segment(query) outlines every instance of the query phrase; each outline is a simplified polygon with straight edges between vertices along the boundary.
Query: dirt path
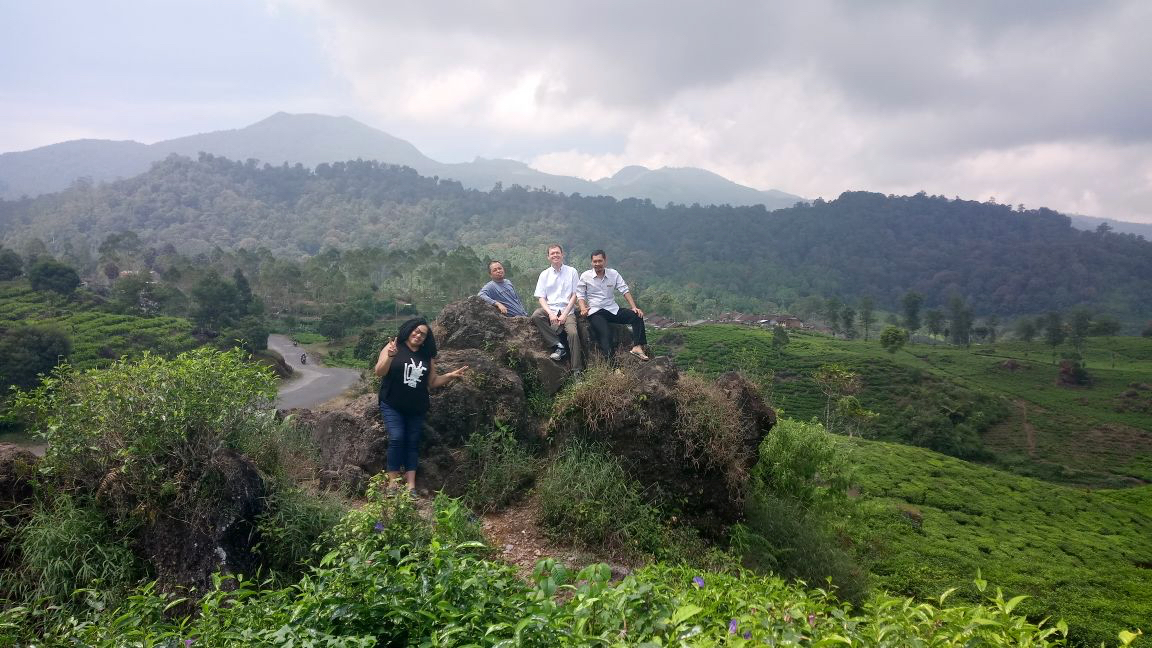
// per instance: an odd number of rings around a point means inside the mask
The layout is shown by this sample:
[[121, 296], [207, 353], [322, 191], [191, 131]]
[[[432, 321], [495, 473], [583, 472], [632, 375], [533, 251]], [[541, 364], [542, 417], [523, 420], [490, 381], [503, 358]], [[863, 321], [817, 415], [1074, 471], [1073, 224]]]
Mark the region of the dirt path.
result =
[[341, 395], [360, 380], [361, 372], [357, 370], [344, 368], [331, 368], [320, 366], [309, 356], [307, 363], [301, 363], [301, 355], [304, 351], [299, 347], [294, 347], [291, 340], [284, 335], [272, 334], [268, 340], [268, 348], [281, 354], [287, 363], [294, 371], [294, 377], [281, 384], [276, 404], [280, 409], [299, 408], [311, 408]]
[[587, 565], [603, 562], [611, 566], [613, 578], [618, 580], [638, 566], [616, 556], [596, 554], [560, 543], [552, 539], [537, 525], [538, 505], [533, 497], [529, 497], [501, 511], [483, 516], [482, 528], [489, 545], [497, 551], [500, 559], [516, 567], [522, 579], [530, 579], [536, 564], [539, 560], [551, 557], [576, 572]]

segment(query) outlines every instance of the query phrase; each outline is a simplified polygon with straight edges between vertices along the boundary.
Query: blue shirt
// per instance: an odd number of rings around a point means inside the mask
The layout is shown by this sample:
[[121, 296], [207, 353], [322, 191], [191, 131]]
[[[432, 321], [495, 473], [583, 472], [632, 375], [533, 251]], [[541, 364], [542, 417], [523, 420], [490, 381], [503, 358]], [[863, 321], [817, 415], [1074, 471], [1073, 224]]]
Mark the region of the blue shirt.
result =
[[503, 304], [507, 309], [507, 316], [527, 316], [528, 314], [518, 295], [517, 291], [509, 280], [505, 279], [502, 283], [491, 281], [484, 285], [477, 296], [494, 305], [498, 303]]

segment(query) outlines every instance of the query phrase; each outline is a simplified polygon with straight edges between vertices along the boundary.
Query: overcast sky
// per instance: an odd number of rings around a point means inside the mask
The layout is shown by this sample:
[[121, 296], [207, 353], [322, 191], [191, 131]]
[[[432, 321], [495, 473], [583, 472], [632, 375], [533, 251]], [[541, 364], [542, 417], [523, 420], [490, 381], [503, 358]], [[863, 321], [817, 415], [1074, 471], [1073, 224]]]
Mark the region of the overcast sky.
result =
[[279, 111], [348, 115], [411, 142], [431, 158], [450, 163], [480, 156], [516, 158], [544, 171], [597, 179], [628, 165], [702, 167], [749, 186], [829, 199], [854, 188], [902, 195], [918, 191], [1152, 223], [1152, 2], [1144, 0], [948, 0], [808, 0], [797, 2], [646, 0], [99, 0], [0, 0], [0, 153], [84, 137], [152, 142], [200, 132], [243, 127]]

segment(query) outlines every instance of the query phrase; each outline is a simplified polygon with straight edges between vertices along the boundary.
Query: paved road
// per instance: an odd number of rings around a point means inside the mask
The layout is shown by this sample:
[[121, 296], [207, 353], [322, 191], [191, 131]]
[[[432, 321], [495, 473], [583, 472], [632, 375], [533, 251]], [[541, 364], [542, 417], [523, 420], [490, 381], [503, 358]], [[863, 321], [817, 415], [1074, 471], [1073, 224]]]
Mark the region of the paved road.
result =
[[316, 365], [310, 355], [307, 364], [300, 364], [301, 347], [293, 347], [291, 340], [286, 336], [274, 334], [269, 336], [268, 348], [280, 353], [295, 372], [293, 377], [283, 383], [280, 387], [276, 404], [278, 408], [309, 408], [329, 400], [341, 394], [360, 380], [361, 371], [343, 368], [330, 368]]

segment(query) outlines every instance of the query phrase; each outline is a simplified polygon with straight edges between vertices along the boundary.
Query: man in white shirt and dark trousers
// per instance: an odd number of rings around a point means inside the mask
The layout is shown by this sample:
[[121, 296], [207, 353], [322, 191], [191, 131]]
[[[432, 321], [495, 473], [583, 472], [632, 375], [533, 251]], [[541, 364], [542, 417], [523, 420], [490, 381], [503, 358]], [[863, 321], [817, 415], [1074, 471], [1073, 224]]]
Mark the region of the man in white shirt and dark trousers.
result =
[[[634, 344], [629, 353], [643, 361], [649, 360], [643, 349], [646, 339], [643, 311], [638, 308], [628, 286], [617, 271], [606, 267], [606, 256], [603, 250], [595, 250], [591, 255], [592, 269], [584, 272], [580, 277], [577, 292], [581, 314], [587, 317], [598, 347], [606, 359], [611, 359], [612, 353], [609, 323], [631, 324]], [[626, 299], [630, 308], [620, 308], [615, 301], [614, 291], [619, 291]]]
[[[550, 266], [540, 273], [534, 294], [541, 306], [532, 313], [531, 318], [543, 336], [548, 347], [552, 349], [551, 359], [558, 362], [570, 356], [572, 370], [577, 371], [583, 370], [583, 362], [575, 313], [576, 289], [579, 277], [575, 268], [564, 264], [564, 250], [559, 244], [552, 244], [546, 248]], [[566, 333], [568, 346], [559, 338], [562, 330]]]

